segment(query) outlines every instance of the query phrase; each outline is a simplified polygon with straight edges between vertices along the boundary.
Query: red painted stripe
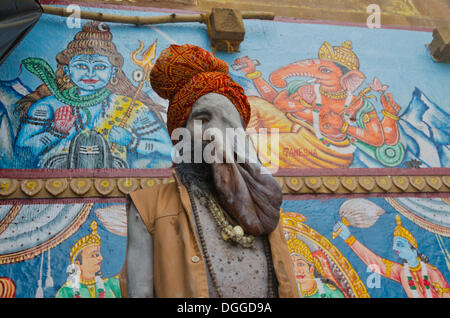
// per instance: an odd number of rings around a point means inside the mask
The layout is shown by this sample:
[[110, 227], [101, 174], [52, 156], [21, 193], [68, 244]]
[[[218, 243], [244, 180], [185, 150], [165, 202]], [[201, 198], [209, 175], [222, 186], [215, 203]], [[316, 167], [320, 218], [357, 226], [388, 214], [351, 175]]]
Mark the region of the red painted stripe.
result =
[[4, 277], [0, 277], [0, 298], [15, 298], [16, 290], [15, 284], [14, 283], [10, 278]]
[[82, 198], [84, 197], [76, 198], [60, 198], [62, 199], [55, 198], [44, 198], [22, 199], [0, 199], [0, 205], [24, 205], [47, 204], [74, 204], [97, 203], [126, 203], [126, 196], [118, 198], [90, 197]]
[[420, 176], [437, 175], [439, 176], [444, 175], [450, 175], [450, 168], [421, 168], [417, 169], [401, 168], [357, 168], [335, 169], [314, 169], [279, 169], [275, 175], [276, 176], [361, 176], [402, 175]]
[[[87, 178], [106, 178], [110, 177], [117, 178], [123, 177], [158, 178], [172, 178], [172, 168], [164, 169], [0, 169], [0, 178], [34, 179], [43, 178], [68, 178], [72, 177]], [[312, 169], [280, 169], [273, 175], [278, 177], [301, 176], [377, 176], [386, 175], [393, 176], [397, 175], [418, 176], [424, 176], [433, 175], [437, 176], [450, 175], [450, 168], [422, 168], [418, 169], [398, 168], [358, 168], [336, 169]]]
[[314, 200], [324, 200], [346, 198], [381, 198], [390, 197], [394, 198], [401, 197], [430, 198], [450, 198], [450, 193], [358, 193], [356, 194], [352, 193], [347, 194], [293, 194], [283, 195], [283, 201], [291, 201]]
[[172, 176], [172, 171], [169, 167], [168, 169], [0, 169], [0, 178], [17, 178], [21, 179], [52, 178], [72, 177], [95, 178], [120, 177], [142, 177], [165, 178]]
[[[347, 198], [384, 198], [388, 197], [397, 198], [404, 197], [427, 198], [437, 198], [450, 199], [450, 193], [355, 193], [357, 194], [349, 193], [347, 194], [289, 194], [283, 195], [283, 201], [293, 201], [316, 200], [323, 200]], [[74, 204], [97, 203], [126, 203], [126, 197], [120, 198], [86, 197], [88, 198], [49, 198], [41, 199], [37, 198], [31, 199], [4, 199], [0, 200], [0, 205], [14, 205], [21, 204], [19, 205], [50, 204]]]

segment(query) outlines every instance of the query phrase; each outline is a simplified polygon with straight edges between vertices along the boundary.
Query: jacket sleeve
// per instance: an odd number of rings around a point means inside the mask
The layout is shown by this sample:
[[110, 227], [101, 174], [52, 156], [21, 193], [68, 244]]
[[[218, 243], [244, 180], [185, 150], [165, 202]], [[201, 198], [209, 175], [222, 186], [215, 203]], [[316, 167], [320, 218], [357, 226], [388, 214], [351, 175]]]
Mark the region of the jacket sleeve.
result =
[[123, 297], [154, 297], [153, 290], [154, 290], [153, 281], [153, 241], [151, 233], [153, 229], [155, 205], [154, 188], [139, 190], [137, 194], [133, 192], [129, 197], [133, 199], [127, 201], [127, 218], [128, 226], [126, 259], [120, 275], [120, 289]]
[[133, 203], [147, 228], [149, 233], [153, 233], [154, 227], [155, 216], [157, 205], [157, 201], [159, 193], [160, 188], [159, 184], [155, 186], [151, 187], [132, 192], [129, 195]]

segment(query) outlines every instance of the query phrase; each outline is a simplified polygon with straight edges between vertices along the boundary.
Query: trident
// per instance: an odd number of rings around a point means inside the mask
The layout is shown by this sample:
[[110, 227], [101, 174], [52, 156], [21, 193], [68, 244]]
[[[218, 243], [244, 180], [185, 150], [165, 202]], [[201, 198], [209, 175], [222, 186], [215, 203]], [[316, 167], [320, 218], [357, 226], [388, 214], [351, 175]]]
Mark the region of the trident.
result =
[[[150, 72], [154, 64], [152, 63], [156, 56], [156, 50], [157, 40], [155, 40], [151, 46], [141, 54], [141, 58], [139, 60], [138, 56], [144, 48], [144, 44], [139, 40], [140, 47], [135, 51], [131, 52], [130, 56], [133, 63], [137, 65], [143, 69], [143, 75], [139, 82], [137, 89], [133, 97], [131, 102], [128, 107], [127, 110], [118, 126], [124, 128], [132, 113], [134, 108], [138, 104], [134, 104], [137, 98], [144, 85], [146, 80], [150, 82]], [[111, 146], [111, 152], [113, 152], [116, 146], [114, 142]]]

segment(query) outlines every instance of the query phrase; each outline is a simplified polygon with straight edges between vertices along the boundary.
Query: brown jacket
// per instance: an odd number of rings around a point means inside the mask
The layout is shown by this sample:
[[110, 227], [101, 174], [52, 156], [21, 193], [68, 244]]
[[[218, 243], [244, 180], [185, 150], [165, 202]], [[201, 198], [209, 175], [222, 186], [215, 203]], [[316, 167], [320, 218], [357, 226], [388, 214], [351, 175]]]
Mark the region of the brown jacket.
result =
[[[154, 283], [155, 297], [168, 297], [172, 298], [179, 297], [187, 298], [194, 297], [209, 297], [206, 268], [204, 259], [202, 258], [201, 247], [196, 237], [190, 199], [186, 189], [179, 180], [178, 176], [174, 173], [175, 182], [158, 185], [130, 193], [131, 198], [153, 239], [154, 243]], [[275, 272], [278, 282], [278, 292], [280, 297], [299, 297], [293, 268], [281, 223], [279, 223], [276, 229], [269, 235], [269, 239]], [[126, 264], [122, 270], [121, 281], [122, 296], [127, 297], [126, 278]]]

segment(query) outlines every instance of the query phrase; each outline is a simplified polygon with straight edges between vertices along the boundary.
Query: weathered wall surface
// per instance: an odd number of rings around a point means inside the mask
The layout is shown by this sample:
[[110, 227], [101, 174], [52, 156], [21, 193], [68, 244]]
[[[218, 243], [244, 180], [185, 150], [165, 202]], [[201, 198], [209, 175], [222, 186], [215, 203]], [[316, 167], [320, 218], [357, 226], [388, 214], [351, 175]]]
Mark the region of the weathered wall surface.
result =
[[[279, 158], [276, 175], [285, 195], [282, 216], [294, 263], [296, 255], [308, 263], [308, 271], [297, 266], [298, 282], [305, 297], [380, 297], [449, 296], [450, 267], [449, 136], [448, 125], [450, 109], [446, 84], [450, 82], [450, 66], [433, 62], [425, 46], [433, 39], [430, 30], [396, 29], [391, 28], [369, 29], [360, 25], [329, 25], [322, 23], [300, 23], [287, 19], [272, 21], [245, 20], [246, 37], [238, 53], [215, 53], [230, 65], [230, 76], [244, 87], [252, 106], [251, 128], [279, 128], [279, 144], [273, 149]], [[44, 16], [0, 68], [1, 153], [0, 160], [0, 261], [1, 293], [18, 297], [70, 297], [74, 296], [121, 297], [116, 280], [125, 259], [126, 229], [124, 194], [137, 188], [170, 181], [171, 145], [164, 122], [167, 102], [156, 95], [147, 81], [142, 55], [132, 56], [148, 48], [149, 68], [162, 50], [172, 44], [190, 43], [211, 50], [205, 26], [193, 23], [137, 27], [115, 24], [90, 25], [88, 20], [69, 28], [64, 18]], [[86, 256], [85, 270], [102, 270], [103, 282], [81, 282], [81, 287], [70, 285], [70, 263], [88, 246], [99, 248]], [[129, 15], [165, 14], [146, 10], [124, 11], [87, 7], [82, 9]], [[77, 98], [84, 85], [97, 85], [95, 97], [88, 100]], [[404, 266], [405, 259], [413, 262], [415, 251], [424, 256], [413, 266]], [[90, 82], [82, 80], [87, 71], [91, 73]], [[161, 141], [157, 148], [150, 147], [153, 140]], [[41, 86], [44, 82], [49, 89], [45, 92]]]
[[[335, 21], [365, 23], [367, 16], [367, 7], [372, 4], [376, 4], [380, 6], [382, 15], [383, 24], [388, 25], [398, 25], [422, 27], [429, 27], [449, 24], [448, 17], [450, 9], [446, 0], [383, 0], [373, 1], [351, 0], [333, 1], [325, 0], [321, 1], [303, 0], [249, 0], [239, 1], [217, 0], [171, 0], [167, 1], [155, 0], [106, 0], [100, 2], [115, 5], [125, 5], [157, 7], [164, 8], [185, 9], [195, 11], [208, 11], [214, 7], [226, 7], [244, 10], [269, 11], [274, 13], [278, 16], [289, 17], [293, 17], [301, 19]], [[92, 2], [92, 0], [80, 0], [84, 2]]]

